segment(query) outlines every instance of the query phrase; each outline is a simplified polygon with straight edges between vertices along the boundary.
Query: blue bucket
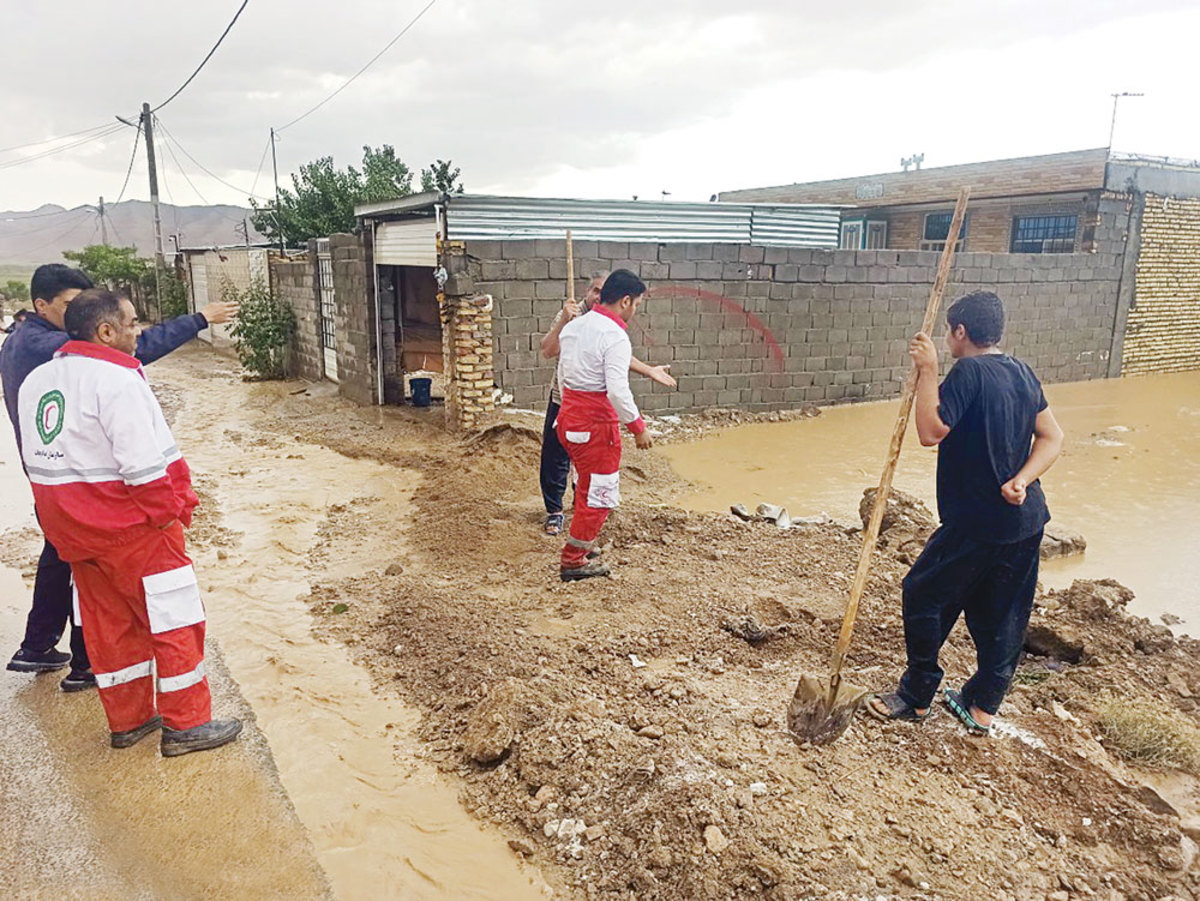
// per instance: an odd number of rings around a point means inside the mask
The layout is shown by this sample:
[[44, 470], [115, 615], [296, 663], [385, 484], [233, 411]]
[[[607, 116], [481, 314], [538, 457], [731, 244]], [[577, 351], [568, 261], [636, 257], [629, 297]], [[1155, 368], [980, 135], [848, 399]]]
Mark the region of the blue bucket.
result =
[[410, 385], [412, 404], [417, 407], [428, 407], [431, 403], [431, 391], [432, 379], [424, 377], [410, 379]]

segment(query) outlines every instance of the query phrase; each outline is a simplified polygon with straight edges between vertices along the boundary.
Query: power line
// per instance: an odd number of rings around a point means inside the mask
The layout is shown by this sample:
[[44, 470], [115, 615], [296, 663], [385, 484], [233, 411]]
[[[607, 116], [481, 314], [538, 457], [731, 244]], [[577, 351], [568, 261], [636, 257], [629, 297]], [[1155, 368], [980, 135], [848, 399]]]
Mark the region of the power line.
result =
[[137, 153], [138, 147], [142, 132], [140, 121], [135, 134], [135, 140], [131, 154], [128, 168], [123, 184], [116, 201], [116, 204], [120, 204], [128, 187]]
[[162, 184], [167, 194], [174, 218], [174, 226], [177, 233], [178, 230], [178, 214], [177, 209], [169, 183], [167, 176], [167, 168], [165, 164], [165, 159], [158, 165], [158, 171], [161, 176]]
[[64, 135], [26, 143], [3, 148], [0, 148], [0, 153], [6, 153], [12, 151], [68, 139], [103, 130], [110, 127], [112, 123], [106, 123], [90, 128]]
[[359, 70], [344, 83], [316, 105], [280, 128], [275, 129], [277, 134], [289, 128], [315, 112], [339, 94], [364, 73], [398, 41], [439, 1], [431, 0], [428, 4], [397, 34], [373, 57]]
[[[36, 228], [21, 231], [9, 232], [0, 231], [0, 240], [11, 238], [22, 238], [41, 233], [60, 226], [62, 222], [52, 222]], [[64, 213], [83, 214], [89, 218], [94, 210], [89, 206], [81, 206], [71, 210], [63, 211]]]
[[23, 214], [17, 216], [1, 218], [0, 222], [7, 221], [21, 221], [59, 216], [72, 212], [79, 208], [74, 208], [70, 209], [62, 209], [45, 213]]
[[158, 124], [163, 132], [187, 158], [201, 170], [220, 183], [240, 193], [255, 197], [261, 200], [270, 199], [263, 196], [248, 192], [241, 188], [226, 181], [201, 164], [158, 119]]
[[0, 170], [10, 169], [35, 162], [40, 160], [92, 142], [97, 140], [101, 140], [121, 130], [124, 126], [117, 124], [108, 126], [102, 131], [85, 138], [29, 156], [7, 161], [0, 164]]
[[[187, 175], [174, 152], [171, 141], [163, 140], [162, 144], [171, 157], [180, 173], [196, 195], [205, 205], [209, 205], [208, 201], [198, 189]], [[157, 126], [163, 133], [166, 139], [166, 133], [160, 120], [155, 116], [155, 121]], [[171, 198], [171, 202], [174, 203], [173, 196], [170, 195], [170, 190], [168, 186], [168, 193]], [[166, 179], [164, 173], [164, 185], [166, 185]], [[162, 167], [165, 174], [165, 166]]]
[[[177, 167], [178, 170], [197, 197], [206, 205], [212, 205], [195, 185], [186, 172], [175, 153], [173, 147], [174, 139], [162, 142], [165, 148]], [[159, 127], [162, 128], [161, 121], [156, 118]], [[168, 136], [164, 128], [164, 136]]]
[[[42, 243], [32, 248], [26, 248], [24, 253], [31, 253], [60, 242], [71, 234], [78, 230], [81, 226], [92, 219], [90, 211], [85, 211], [87, 214], [85, 218], [81, 219], [74, 223], [67, 229], [49, 240]], [[93, 234], [98, 227], [98, 223], [94, 223], [94, 227]]]
[[255, 197], [254, 192], [263, 169], [267, 155], [270, 151], [272, 142], [271, 137], [269, 137], [264, 147], [251, 189], [250, 195]]
[[110, 217], [107, 221], [108, 227], [112, 229], [119, 243], [118, 246], [125, 246], [122, 238], [117, 228], [114, 220]]
[[245, 8], [250, 0], [244, 0], [237, 12], [215, 44], [196, 69], [176, 91], [151, 111], [157, 112], [175, 99], [192, 81], [200, 72], [211, 58], [229, 33]]

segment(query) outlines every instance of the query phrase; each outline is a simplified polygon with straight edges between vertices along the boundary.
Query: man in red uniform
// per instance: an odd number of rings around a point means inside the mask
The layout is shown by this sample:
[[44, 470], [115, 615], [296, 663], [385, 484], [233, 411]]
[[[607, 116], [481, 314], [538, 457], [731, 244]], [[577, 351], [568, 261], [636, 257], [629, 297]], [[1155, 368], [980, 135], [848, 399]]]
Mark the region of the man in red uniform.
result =
[[[544, 426], [540, 465], [540, 482], [546, 513], [546, 518], [543, 528], [547, 535], [559, 535], [564, 528], [563, 499], [569, 478], [570, 460], [554, 429], [562, 401], [556, 372], [552, 380]], [[594, 273], [582, 303], [567, 301], [540, 344], [543, 356], [549, 359], [559, 355], [559, 335], [566, 324], [592, 308], [599, 300], [602, 287], [607, 277], [607, 273]], [[632, 356], [630, 370], [669, 388], [676, 388], [677, 382], [669, 373], [670, 364], [651, 366]]]
[[637, 448], [646, 449], [653, 444], [630, 390], [628, 376], [633, 351], [626, 331], [646, 292], [645, 284], [629, 270], [617, 269], [605, 280], [598, 302], [588, 312], [568, 322], [561, 330], [558, 377], [563, 399], [555, 429], [577, 472], [574, 496], [575, 509], [568, 538], [562, 550], [560, 576], [564, 582], [606, 575], [610, 570], [593, 555], [597, 539], [610, 510], [619, 506], [619, 471], [622, 447], [620, 425], [624, 424], [634, 436]]
[[242, 728], [238, 719], [213, 721], [204, 661], [205, 614], [194, 571], [184, 549], [184, 532], [197, 501], [186, 465], [134, 355], [139, 329], [133, 304], [107, 291], [92, 289], [81, 292], [66, 309], [64, 325], [70, 339], [49, 362], [35, 369], [23, 382], [17, 399], [23, 458], [32, 486], [39, 519], [48, 539], [71, 568], [75, 583], [77, 611], [111, 733], [111, 746], [125, 748], [162, 727], [161, 754], [171, 757], [232, 742]]

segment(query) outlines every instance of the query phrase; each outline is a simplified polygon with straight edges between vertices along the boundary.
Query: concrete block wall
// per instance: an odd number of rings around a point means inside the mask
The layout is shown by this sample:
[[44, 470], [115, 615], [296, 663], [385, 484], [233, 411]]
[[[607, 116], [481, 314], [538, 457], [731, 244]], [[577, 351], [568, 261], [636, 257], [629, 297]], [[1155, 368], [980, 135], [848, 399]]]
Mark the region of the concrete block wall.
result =
[[336, 309], [335, 324], [340, 394], [360, 403], [375, 404], [378, 396], [373, 266], [370, 252], [358, 235], [340, 234], [330, 237]]
[[1169, 198], [1147, 193], [1141, 219], [1141, 237], [1137, 263], [1134, 302], [1128, 314], [1122, 361], [1122, 375], [1200, 369], [1200, 200]]
[[320, 330], [319, 301], [315, 287], [315, 254], [310, 254], [307, 258], [286, 260], [275, 257], [271, 259], [272, 280], [279, 298], [291, 306], [296, 316], [297, 327], [290, 359], [292, 374], [317, 382], [323, 378], [323, 361]]
[[[660, 413], [726, 405], [755, 410], [784, 408], [805, 402], [830, 403], [891, 397], [899, 392], [908, 367], [907, 341], [920, 323], [940, 255], [916, 251], [829, 251], [704, 243], [671, 244], [577, 241], [574, 246], [577, 279], [599, 269], [628, 268], [640, 274], [652, 291], [631, 332], [635, 355], [652, 364], [669, 363], [680, 385], [674, 392], [634, 377], [635, 394], [645, 412]], [[1122, 262], [1113, 233], [1121, 226], [1115, 204], [1104, 216], [1105, 253], [1051, 255], [968, 253], [958, 255], [947, 301], [975, 289], [995, 290], [1006, 303], [1010, 322], [1005, 347], [1028, 361], [1046, 382], [1095, 378], [1107, 375]], [[538, 345], [563, 303], [566, 273], [564, 241], [467, 241], [475, 290], [493, 296], [495, 382], [523, 408], [545, 404], [554, 363], [541, 359]]]
[[[226, 286], [231, 285], [239, 291], [244, 291], [250, 287], [252, 279], [248, 251], [240, 248], [232, 248], [220, 251], [210, 250], [202, 252], [188, 251], [186, 255], [188, 265], [186, 269], [191, 280], [196, 267], [203, 267], [205, 274], [206, 296], [199, 297], [194, 283], [189, 293], [191, 312], [197, 312], [207, 303], [225, 299]], [[213, 326], [201, 333], [201, 339], [220, 349], [232, 348], [234, 344], [230, 323]]]

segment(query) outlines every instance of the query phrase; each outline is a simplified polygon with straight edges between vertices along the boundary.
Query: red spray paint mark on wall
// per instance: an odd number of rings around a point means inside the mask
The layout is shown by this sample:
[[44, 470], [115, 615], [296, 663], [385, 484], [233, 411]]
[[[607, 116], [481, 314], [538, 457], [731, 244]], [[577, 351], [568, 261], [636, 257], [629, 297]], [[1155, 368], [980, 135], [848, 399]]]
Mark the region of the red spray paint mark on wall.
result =
[[[783, 372], [785, 368], [784, 352], [772, 331], [754, 314], [744, 309], [742, 305], [730, 298], [692, 286], [680, 284], [661, 284], [650, 288], [647, 293], [649, 298], [694, 298], [698, 301], [704, 301], [717, 305], [723, 312], [735, 315], [743, 319], [748, 327], [757, 333], [762, 339], [779, 372]], [[649, 335], [645, 332], [646, 343], [653, 347], [653, 341], [649, 340]]]

